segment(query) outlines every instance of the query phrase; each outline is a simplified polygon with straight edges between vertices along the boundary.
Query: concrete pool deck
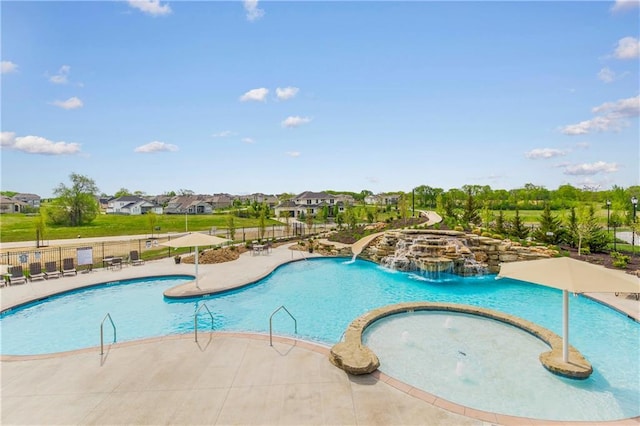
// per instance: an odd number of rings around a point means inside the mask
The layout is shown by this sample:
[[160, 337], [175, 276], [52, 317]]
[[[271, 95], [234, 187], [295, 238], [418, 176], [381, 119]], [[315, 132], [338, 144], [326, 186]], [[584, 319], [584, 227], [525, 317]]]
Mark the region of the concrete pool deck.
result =
[[[28, 357], [1, 356], [1, 424], [367, 424], [443, 424], [447, 425], [526, 424], [567, 424], [483, 413], [437, 398], [378, 372], [364, 376], [352, 376], [334, 367], [328, 360], [329, 347], [286, 338], [276, 338], [272, 348], [266, 335], [200, 332], [198, 344], [191, 334], [113, 344], [101, 357], [99, 347], [59, 354]], [[194, 275], [194, 264], [177, 264], [170, 258], [112, 271], [101, 269], [75, 276], [4, 287], [0, 291], [2, 310], [64, 291], [92, 284], [150, 276], [183, 274]], [[199, 285], [203, 294], [220, 291], [253, 282], [267, 275], [283, 263], [317, 255], [289, 250], [287, 246], [280, 246], [267, 255], [254, 256], [246, 252], [236, 261], [212, 265], [199, 265]], [[640, 315], [640, 303], [634, 299], [605, 294], [592, 295], [637, 319]], [[635, 418], [606, 424], [639, 424], [640, 420]], [[96, 325], [96, 341], [100, 326]]]

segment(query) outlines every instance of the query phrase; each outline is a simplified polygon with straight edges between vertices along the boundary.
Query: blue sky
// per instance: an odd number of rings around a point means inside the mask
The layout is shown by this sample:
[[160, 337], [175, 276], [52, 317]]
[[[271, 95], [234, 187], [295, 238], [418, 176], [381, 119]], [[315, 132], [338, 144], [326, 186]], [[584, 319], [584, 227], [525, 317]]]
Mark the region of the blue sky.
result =
[[71, 172], [91, 177], [103, 193], [112, 194], [121, 188], [153, 194], [187, 189], [200, 193], [270, 193], [333, 190], [409, 191], [418, 184], [449, 189], [472, 183], [510, 190], [531, 183], [553, 189], [565, 183], [602, 189], [640, 184], [639, 92], [640, 10], [638, 1], [582, 2], [402, 2], [150, 1], [20, 2], [2, 1], [1, 190], [35, 193], [48, 198], [59, 183], [68, 184]]

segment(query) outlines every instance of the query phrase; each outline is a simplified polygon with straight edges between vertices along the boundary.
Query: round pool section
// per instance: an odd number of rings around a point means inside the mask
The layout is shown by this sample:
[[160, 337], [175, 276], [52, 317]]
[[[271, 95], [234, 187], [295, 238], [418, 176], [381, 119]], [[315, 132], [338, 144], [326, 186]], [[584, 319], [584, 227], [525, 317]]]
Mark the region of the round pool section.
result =
[[[2, 314], [0, 325], [0, 353], [9, 355], [36, 354], [43, 354], [100, 346], [100, 324], [108, 313], [115, 323], [118, 342], [166, 335], [170, 332], [180, 332], [181, 325], [184, 330], [193, 330], [193, 315], [190, 324], [181, 324], [176, 306], [163, 302], [162, 292], [167, 289], [193, 280], [193, 277], [181, 275], [116, 281], [63, 293], [32, 304], [28, 304]], [[113, 342], [113, 329], [107, 319], [104, 328], [104, 342]]]
[[449, 312], [418, 311], [392, 315], [376, 321], [364, 330], [363, 343], [376, 353], [380, 361], [380, 371], [410, 385], [458, 404], [480, 410], [514, 416], [551, 420], [574, 420], [604, 421], [636, 416], [639, 402], [637, 394], [614, 391], [601, 374], [595, 373], [587, 380], [577, 380], [559, 377], [546, 370], [537, 357], [550, 349], [545, 343], [523, 330], [499, 321], [478, 316]]

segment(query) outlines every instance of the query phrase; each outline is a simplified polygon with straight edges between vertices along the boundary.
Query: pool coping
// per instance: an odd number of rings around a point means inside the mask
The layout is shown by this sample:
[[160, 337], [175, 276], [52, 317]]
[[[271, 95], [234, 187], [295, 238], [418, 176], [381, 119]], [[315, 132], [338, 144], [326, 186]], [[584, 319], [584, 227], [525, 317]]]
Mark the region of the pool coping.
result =
[[330, 360], [335, 366], [353, 374], [367, 374], [376, 370], [380, 364], [376, 354], [362, 343], [362, 337], [365, 329], [378, 320], [392, 315], [420, 311], [438, 311], [462, 313], [492, 319], [518, 328], [532, 335], [551, 347], [551, 351], [544, 352], [539, 356], [539, 360], [547, 370], [554, 374], [573, 379], [587, 379], [593, 371], [592, 366], [576, 348], [570, 345], [568, 349], [568, 362], [563, 362], [563, 339], [555, 333], [532, 322], [516, 316], [485, 308], [468, 305], [434, 302], [404, 302], [380, 307], [365, 313], [351, 322], [344, 333], [344, 341], [339, 342], [332, 347]]

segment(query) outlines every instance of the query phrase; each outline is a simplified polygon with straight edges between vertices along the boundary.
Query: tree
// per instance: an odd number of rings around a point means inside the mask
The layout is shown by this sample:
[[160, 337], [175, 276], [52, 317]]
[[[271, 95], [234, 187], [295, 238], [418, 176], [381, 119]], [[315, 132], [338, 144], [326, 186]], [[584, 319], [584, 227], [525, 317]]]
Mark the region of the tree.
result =
[[154, 233], [154, 232], [158, 219], [157, 214], [153, 211], [148, 211], [146, 214], [149, 227], [152, 238]]
[[236, 227], [235, 225], [234, 216], [230, 213], [227, 217], [227, 226], [229, 234], [230, 239], [233, 241], [235, 238]]
[[120, 198], [118, 197], [129, 196], [133, 194], [127, 189], [123, 187], [122, 187], [114, 194], [114, 198]]
[[474, 199], [474, 189], [471, 187], [467, 187], [467, 197], [465, 205], [462, 216], [462, 220], [464, 228], [467, 229], [469, 228], [470, 224], [476, 225], [480, 223], [480, 217], [479, 213], [478, 208]]
[[496, 221], [495, 228], [496, 232], [502, 235], [503, 236], [507, 234], [507, 232], [505, 224], [504, 214], [503, 210], [499, 210], [498, 216], [496, 217]]
[[259, 218], [258, 216], [259, 222], [259, 231], [260, 239], [263, 239], [266, 231], [266, 213], [262, 208], [259, 212]]
[[523, 239], [527, 237], [529, 233], [529, 231], [526, 227], [520, 216], [518, 207], [515, 211], [515, 216], [513, 220], [510, 225], [510, 234], [520, 239]]
[[46, 222], [46, 208], [41, 205], [39, 213], [35, 218], [35, 223], [34, 223], [36, 231], [36, 247], [41, 247], [41, 241], [45, 240]]
[[74, 226], [81, 226], [92, 222], [99, 212], [99, 207], [96, 197], [99, 191], [93, 180], [85, 176], [73, 173], [70, 176], [72, 184], [70, 188], [62, 183], [54, 190], [54, 194], [57, 198], [53, 202], [48, 210], [50, 220], [55, 224]]
[[314, 222], [314, 218], [312, 214], [310, 213], [309, 213], [306, 218], [305, 222], [306, 222], [307, 229], [307, 233], [310, 234], [312, 230]]
[[544, 209], [539, 221], [540, 225], [538, 229], [534, 232], [533, 237], [538, 241], [548, 244], [558, 244], [563, 238], [563, 232], [560, 219], [554, 217], [551, 213], [550, 203], [546, 202], [544, 205]]

